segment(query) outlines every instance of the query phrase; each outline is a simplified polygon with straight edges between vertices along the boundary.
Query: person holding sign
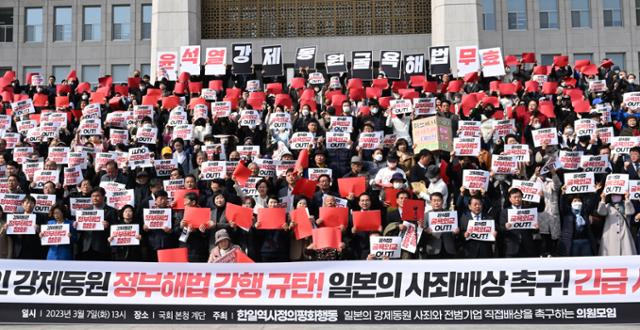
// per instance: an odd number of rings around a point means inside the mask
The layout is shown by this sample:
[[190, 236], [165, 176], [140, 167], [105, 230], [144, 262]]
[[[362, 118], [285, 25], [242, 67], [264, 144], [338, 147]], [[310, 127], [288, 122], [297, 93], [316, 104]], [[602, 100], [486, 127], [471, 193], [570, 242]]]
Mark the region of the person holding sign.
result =
[[610, 256], [635, 255], [637, 251], [631, 229], [631, 219], [637, 213], [632, 203], [628, 192], [624, 195], [617, 194], [605, 195], [604, 190], [600, 197], [600, 201], [597, 208], [597, 214], [606, 218], [605, 219], [601, 242], [599, 252], [599, 256]]
[[[70, 239], [70, 244], [60, 245], [52, 245], [48, 247], [47, 260], [73, 260], [73, 246], [77, 238], [77, 234], [75, 230], [72, 226], [72, 221], [67, 218], [65, 212], [64, 207], [60, 205], [54, 205], [49, 212], [49, 217], [53, 218], [46, 223], [49, 225], [56, 225], [65, 224], [69, 225], [69, 233], [66, 234]], [[44, 234], [41, 232], [40, 237]]]
[[[457, 225], [451, 232], [444, 232], [436, 233], [432, 227], [426, 223], [424, 224], [428, 225], [425, 230], [426, 234], [425, 242], [426, 244], [425, 252], [428, 258], [439, 259], [446, 259], [455, 257], [457, 252], [456, 235], [458, 235], [460, 231]], [[427, 214], [426, 221], [430, 221], [429, 218], [438, 212], [444, 211], [443, 204], [444, 199], [441, 193], [435, 192], [430, 195], [431, 211]]]
[[[111, 259], [110, 247], [107, 240], [109, 233], [108, 229], [110, 225], [116, 223], [116, 210], [105, 204], [105, 190], [100, 187], [95, 187], [91, 193], [92, 210], [104, 210], [104, 217], [101, 223], [102, 227], [101, 230], [89, 231], [80, 231], [78, 239], [80, 250], [78, 256], [78, 260], [87, 260], [106, 261]], [[72, 224], [75, 229], [78, 225], [78, 220]]]
[[562, 256], [594, 256], [597, 252], [597, 242], [592, 229], [590, 217], [599, 201], [595, 193], [584, 194], [577, 194], [565, 195], [563, 190], [563, 197], [559, 205], [560, 207], [562, 230], [558, 246], [558, 254]]
[[[255, 223], [256, 233], [256, 237], [259, 246], [258, 249], [260, 257], [260, 261], [265, 262], [285, 262], [289, 260], [289, 248], [290, 246], [287, 220], [285, 218], [281, 230], [266, 230], [260, 229], [261, 223], [260, 219]], [[267, 200], [267, 208], [274, 209], [280, 207], [278, 198], [274, 196], [269, 196]], [[278, 221], [283, 219], [273, 219]]]
[[[9, 220], [4, 224], [3, 229], [11, 239], [12, 243], [13, 259], [44, 259], [45, 255], [41, 245], [40, 237], [34, 233], [39, 233], [39, 226], [45, 222], [41, 214], [35, 214], [34, 210], [36, 202], [35, 198], [31, 196], [26, 196], [22, 202], [22, 207], [25, 211], [21, 214], [35, 216], [36, 221], [31, 228], [33, 234], [12, 233], [10, 226], [14, 226]], [[20, 222], [26, 222], [21, 220]]]
[[[538, 229], [537, 222], [532, 229], [513, 229], [511, 224], [508, 220], [508, 213], [509, 209], [521, 210], [529, 203], [522, 201], [523, 193], [518, 189], [511, 189], [508, 193], [508, 204], [509, 206], [502, 209], [499, 222], [500, 234], [504, 235], [505, 249], [505, 257], [534, 257], [538, 255], [538, 245], [534, 240], [533, 235]], [[541, 200], [537, 209], [539, 213], [544, 209], [544, 200]]]
[[481, 240], [471, 238], [471, 233], [467, 231], [470, 221], [474, 221], [478, 222], [488, 219], [488, 215], [483, 210], [483, 198], [479, 195], [471, 195], [469, 199], [468, 210], [460, 217], [459, 226], [465, 240], [463, 244], [463, 256], [466, 258], [493, 258], [493, 243], [498, 234], [495, 230], [489, 234], [493, 237], [493, 239]]
[[[214, 228], [216, 224], [211, 218], [211, 210], [208, 208], [199, 208], [197, 202], [197, 195], [192, 192], [185, 194], [184, 201], [185, 210], [182, 212], [175, 212], [175, 220], [179, 223], [178, 230], [174, 233], [179, 235], [179, 247], [188, 247], [188, 256], [189, 262], [205, 262], [209, 255], [209, 236], [208, 229]], [[218, 212], [224, 217], [224, 208], [226, 201], [222, 194], [217, 193], [214, 198], [215, 208], [223, 208]]]
[[[157, 251], [163, 249], [168, 249], [177, 247], [177, 242], [172, 228], [176, 227], [175, 222], [166, 225], [161, 229], [150, 229], [146, 224], [143, 226], [143, 230], [148, 240], [148, 253], [150, 261], [157, 261]], [[155, 193], [155, 209], [166, 209], [170, 210], [170, 206], [167, 191], [161, 190]]]
[[[142, 250], [140, 245], [124, 245], [120, 246], [111, 246], [112, 259], [116, 261], [143, 261], [142, 256]], [[119, 212], [119, 216], [117, 222], [113, 225], [135, 225], [140, 226], [140, 221], [134, 220], [134, 208], [130, 205], [125, 205]], [[139, 234], [135, 237], [139, 242], [141, 239], [141, 235]], [[115, 237], [109, 236], [107, 241], [111, 242]]]
[[[358, 212], [353, 209], [349, 219], [351, 226], [351, 235], [348, 244], [349, 249], [353, 256], [357, 260], [365, 260], [369, 256], [370, 250], [370, 236], [373, 235], [382, 233], [382, 225], [378, 226], [375, 230], [361, 231], [356, 228], [354, 221], [354, 216], [353, 212]], [[372, 210], [372, 198], [370, 194], [365, 192], [358, 197], [358, 205], [357, 209], [361, 212], [373, 211], [378, 212], [378, 219], [380, 219], [380, 210]], [[373, 222], [376, 219], [365, 219]]]

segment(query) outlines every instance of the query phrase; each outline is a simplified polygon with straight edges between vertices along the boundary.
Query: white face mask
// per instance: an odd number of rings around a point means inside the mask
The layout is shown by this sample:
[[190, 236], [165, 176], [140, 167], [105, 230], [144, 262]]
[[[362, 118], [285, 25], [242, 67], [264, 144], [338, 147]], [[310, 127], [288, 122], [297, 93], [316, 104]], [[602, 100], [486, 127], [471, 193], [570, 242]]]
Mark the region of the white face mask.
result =
[[374, 156], [373, 154], [373, 159], [376, 161], [382, 161], [383, 157], [383, 155], [381, 154], [375, 154]]
[[372, 114], [377, 114], [379, 110], [378, 108], [371, 108], [370, 110]]
[[349, 113], [351, 112], [351, 108], [348, 106], [344, 106], [343, 108], [343, 112], [345, 113]]
[[302, 115], [304, 116], [308, 116], [310, 113], [310, 111], [306, 109], [303, 109], [302, 111]]
[[532, 124], [532, 127], [535, 129], [537, 129], [541, 128], [541, 124], [539, 123], [536, 123]]
[[572, 202], [571, 205], [572, 209], [578, 211], [580, 211], [582, 207], [582, 202]]
[[153, 126], [151, 124], [147, 123], [145, 123], [144, 126], [146, 128], [150, 128]]
[[436, 177], [437, 178], [429, 178], [429, 181], [432, 183], [434, 183], [438, 181], [440, 179]]
[[633, 84], [635, 83], [635, 79], [628, 79], [628, 83]]
[[565, 132], [566, 135], [572, 135], [574, 133], [574, 129], [572, 128], [566, 128], [564, 132]]
[[611, 196], [611, 200], [613, 203], [617, 203], [621, 201], [622, 200], [622, 196], [618, 195], [613, 195]]
[[393, 188], [396, 189], [400, 189], [405, 185], [402, 183], [398, 182], [394, 182], [393, 184]]

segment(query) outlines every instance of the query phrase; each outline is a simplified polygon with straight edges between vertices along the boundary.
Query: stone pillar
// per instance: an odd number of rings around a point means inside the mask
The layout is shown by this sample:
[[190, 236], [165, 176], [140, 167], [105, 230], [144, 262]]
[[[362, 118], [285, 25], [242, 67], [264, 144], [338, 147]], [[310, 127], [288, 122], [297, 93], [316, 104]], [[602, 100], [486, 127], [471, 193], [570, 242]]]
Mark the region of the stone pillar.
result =
[[455, 55], [456, 47], [463, 46], [471, 46], [475, 45], [480, 46], [480, 39], [479, 32], [481, 28], [482, 18], [482, 9], [480, 0], [431, 0], [431, 9], [432, 27], [431, 46], [450, 46], [451, 71], [455, 74], [457, 72], [455, 60]]
[[155, 82], [156, 70], [156, 55], [158, 51], [174, 51], [179, 52], [179, 47], [189, 45], [200, 45], [201, 41], [201, 4], [200, 0], [153, 0], [152, 5], [151, 62], [151, 80]]

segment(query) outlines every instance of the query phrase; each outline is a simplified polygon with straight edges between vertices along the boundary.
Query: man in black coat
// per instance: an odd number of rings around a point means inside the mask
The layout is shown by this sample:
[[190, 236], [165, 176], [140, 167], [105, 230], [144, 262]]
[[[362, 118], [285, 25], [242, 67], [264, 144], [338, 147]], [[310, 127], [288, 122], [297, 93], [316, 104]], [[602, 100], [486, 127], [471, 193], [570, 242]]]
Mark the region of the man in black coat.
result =
[[592, 230], [589, 216], [594, 210], [599, 199], [593, 194], [575, 194], [563, 199], [560, 204], [559, 202], [561, 219], [561, 233], [558, 248], [559, 255], [564, 256], [592, 256], [596, 254], [597, 250], [597, 242]]
[[[478, 195], [471, 195], [468, 204], [468, 210], [461, 215], [459, 222], [460, 231], [463, 235], [464, 240], [463, 247], [463, 254], [465, 258], [489, 258], [493, 257], [493, 247], [494, 243], [489, 241], [483, 241], [472, 239], [468, 239], [471, 233], [467, 233], [469, 222], [472, 220], [479, 221], [486, 220], [490, 220], [488, 215], [483, 210], [483, 199]], [[497, 236], [497, 232], [495, 231], [490, 235]]]
[[[105, 204], [105, 190], [100, 187], [95, 187], [91, 193], [91, 200], [94, 210], [104, 210], [104, 217], [102, 222], [103, 230], [89, 231], [79, 231], [78, 243], [79, 249], [78, 260], [100, 260], [105, 261], [111, 259], [111, 249], [108, 241], [110, 224], [116, 224], [117, 220], [116, 210]], [[73, 223], [74, 228], [77, 228], [78, 224], [77, 221]]]
[[[504, 235], [505, 245], [505, 257], [533, 257], [538, 255], [538, 245], [534, 240], [533, 236], [538, 230], [537, 224], [533, 229], [512, 229], [512, 224], [508, 222], [508, 209], [520, 209], [527, 208], [528, 205], [522, 201], [522, 193], [519, 189], [515, 188], [508, 191], [508, 200], [510, 205], [506, 207], [501, 211], [499, 224], [500, 230], [500, 234]], [[544, 199], [542, 198], [537, 208], [538, 212], [542, 212], [544, 209]]]
[[[459, 232], [459, 228], [456, 228], [451, 232], [432, 233], [431, 227], [428, 227], [428, 219], [425, 219], [425, 224], [426, 229], [424, 234], [426, 246], [425, 251], [426, 255], [431, 258], [453, 258], [457, 253], [457, 249], [455, 237]], [[435, 192], [430, 195], [430, 204], [432, 208], [431, 212], [438, 212], [445, 211], [443, 208], [443, 201], [444, 199], [442, 194], [438, 192]]]
[[[151, 261], [157, 261], [157, 250], [162, 249], [175, 248], [178, 244], [175, 231], [179, 230], [179, 225], [177, 224], [175, 219], [172, 219], [172, 223], [171, 227], [166, 227], [162, 229], [150, 229], [144, 224], [143, 229], [146, 234], [148, 241], [148, 259]], [[168, 195], [166, 191], [162, 190], [155, 193], [155, 208], [169, 209]], [[172, 212], [172, 217], [175, 217], [176, 212]]]
[[432, 155], [430, 151], [426, 149], [422, 149], [415, 157], [416, 163], [411, 169], [408, 178], [410, 183], [422, 181], [424, 182], [428, 182], [428, 178], [426, 176], [427, 168], [430, 164], [432, 160]]

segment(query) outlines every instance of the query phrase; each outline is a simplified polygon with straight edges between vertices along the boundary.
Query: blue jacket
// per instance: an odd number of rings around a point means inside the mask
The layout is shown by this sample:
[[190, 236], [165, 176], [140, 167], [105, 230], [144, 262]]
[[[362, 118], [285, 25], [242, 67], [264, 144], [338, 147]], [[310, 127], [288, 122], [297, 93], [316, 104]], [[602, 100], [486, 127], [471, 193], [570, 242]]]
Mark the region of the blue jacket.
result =
[[[73, 260], [73, 245], [76, 240], [76, 232], [72, 225], [72, 220], [66, 219], [62, 222], [69, 225], [71, 235], [70, 242], [72, 244], [64, 245], [52, 245], [48, 247], [47, 260]], [[52, 225], [57, 224], [56, 220], [52, 219], [47, 222], [48, 225]]]

